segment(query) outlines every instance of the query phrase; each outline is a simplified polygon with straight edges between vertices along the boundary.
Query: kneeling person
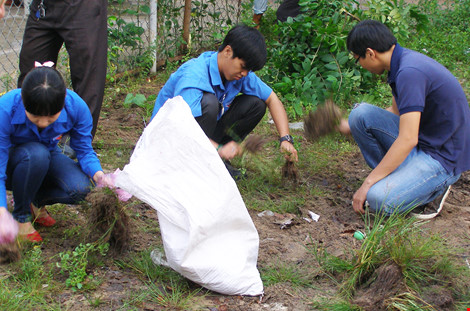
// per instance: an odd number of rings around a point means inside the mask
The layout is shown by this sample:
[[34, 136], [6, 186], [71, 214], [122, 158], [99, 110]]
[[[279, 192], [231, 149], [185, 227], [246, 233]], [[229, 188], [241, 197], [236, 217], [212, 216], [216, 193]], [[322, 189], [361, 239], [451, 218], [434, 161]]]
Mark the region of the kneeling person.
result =
[[240, 144], [262, 119], [268, 107], [280, 136], [280, 149], [293, 161], [297, 161], [297, 152], [293, 145], [293, 140], [289, 134], [288, 121], [285, 110], [280, 100], [270, 87], [255, 75], [254, 71], [261, 69], [265, 64], [267, 55], [265, 41], [262, 35], [254, 28], [242, 25], [238, 25], [230, 30], [219, 48], [218, 52], [206, 52], [182, 65], [169, 79], [158, 94], [152, 117], [152, 119], [167, 100], [179, 95], [187, 102], [196, 120], [217, 150], [222, 159], [227, 160], [226, 164], [233, 177], [237, 176], [227, 163], [241, 152]]
[[[6, 189], [12, 190], [14, 201], [13, 217], [19, 224], [19, 234], [21, 238], [35, 243], [43, 240], [32, 224], [32, 219], [38, 226], [53, 226], [55, 221], [43, 206], [56, 203], [75, 204], [82, 201], [95, 183], [107, 183], [99, 161], [91, 145], [92, 116], [85, 102], [74, 92], [66, 89], [64, 81], [57, 70], [52, 68], [41, 67], [34, 69], [27, 74], [21, 89], [12, 90], [0, 98], [0, 218], [9, 217], [6, 199]], [[57, 146], [61, 136], [70, 132], [70, 144], [77, 153], [78, 163], [65, 156]], [[0, 238], [8, 233], [6, 228], [0, 227]]]
[[430, 218], [439, 212], [452, 184], [458, 180], [462, 172], [470, 169], [470, 110], [464, 91], [456, 78], [442, 65], [427, 56], [400, 46], [397, 40], [386, 26], [379, 22], [371, 20], [365, 20], [356, 25], [350, 32], [347, 39], [347, 46], [361, 66], [372, 73], [381, 74], [388, 70], [388, 81], [393, 95], [392, 106], [386, 110], [364, 103], [357, 105], [351, 112], [349, 119], [350, 132], [359, 146], [367, 164], [373, 169], [353, 197], [353, 207], [356, 212], [363, 213], [366, 199], [372, 209], [388, 215], [395, 213], [405, 213], [415, 207], [430, 203], [436, 207], [436, 211], [420, 218]]

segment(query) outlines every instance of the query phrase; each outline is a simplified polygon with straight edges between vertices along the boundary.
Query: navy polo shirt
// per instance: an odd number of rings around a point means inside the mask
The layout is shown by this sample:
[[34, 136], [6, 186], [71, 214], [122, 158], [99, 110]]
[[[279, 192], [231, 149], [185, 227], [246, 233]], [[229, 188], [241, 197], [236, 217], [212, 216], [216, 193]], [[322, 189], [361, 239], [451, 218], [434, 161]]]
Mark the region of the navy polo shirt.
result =
[[470, 109], [464, 92], [458, 80], [443, 65], [423, 54], [404, 48], [397, 44], [393, 52], [391, 60], [391, 68], [388, 74], [388, 82], [392, 89], [400, 115], [410, 112], [417, 111], [421, 112], [418, 142], [418, 147], [441, 163], [446, 170], [457, 175], [464, 171], [470, 169]]
[[[190, 60], [182, 65], [177, 71], [173, 73], [160, 91], [156, 100], [152, 116], [152, 119], [167, 100], [179, 95], [182, 96], [191, 109], [193, 116], [197, 117], [202, 115], [201, 108], [201, 101], [204, 92], [215, 94], [219, 101], [224, 107], [223, 111], [227, 111], [230, 105], [234, 99], [239, 93], [256, 96], [265, 102], [272, 93], [272, 89], [268, 86], [254, 73], [250, 71], [247, 76], [238, 80], [228, 81], [224, 85], [218, 68], [217, 57], [218, 52], [204, 52], [199, 57]], [[222, 116], [219, 114], [218, 119]]]

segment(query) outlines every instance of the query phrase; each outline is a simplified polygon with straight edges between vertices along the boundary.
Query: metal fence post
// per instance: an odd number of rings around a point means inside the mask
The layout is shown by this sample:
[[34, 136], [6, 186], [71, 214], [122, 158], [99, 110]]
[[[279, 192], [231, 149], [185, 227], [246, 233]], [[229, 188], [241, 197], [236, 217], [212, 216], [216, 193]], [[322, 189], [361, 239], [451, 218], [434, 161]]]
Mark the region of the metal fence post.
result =
[[149, 6], [150, 8], [150, 21], [149, 25], [150, 31], [150, 40], [151, 44], [155, 44], [154, 55], [154, 61], [151, 70], [152, 73], [156, 73], [157, 69], [158, 53], [156, 46], [157, 42], [157, 13], [158, 15], [157, 8], [157, 0], [150, 0]]

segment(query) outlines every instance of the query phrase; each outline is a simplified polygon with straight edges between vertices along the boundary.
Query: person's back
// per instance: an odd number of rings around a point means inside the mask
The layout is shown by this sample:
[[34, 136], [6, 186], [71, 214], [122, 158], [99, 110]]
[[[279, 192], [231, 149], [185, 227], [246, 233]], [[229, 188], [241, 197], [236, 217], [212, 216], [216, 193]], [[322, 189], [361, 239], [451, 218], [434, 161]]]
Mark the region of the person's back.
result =
[[[395, 74], [393, 56], [389, 78], [394, 96], [400, 113], [404, 113], [417, 110], [421, 112], [418, 146], [423, 150], [442, 163], [447, 170], [458, 174], [470, 168], [470, 157], [462, 156], [470, 153], [470, 126], [470, 112], [465, 94], [459, 82], [450, 71], [434, 59], [415, 51], [404, 48], [400, 48], [393, 52], [401, 53], [399, 67]], [[456, 146], [465, 146], [463, 148]]]

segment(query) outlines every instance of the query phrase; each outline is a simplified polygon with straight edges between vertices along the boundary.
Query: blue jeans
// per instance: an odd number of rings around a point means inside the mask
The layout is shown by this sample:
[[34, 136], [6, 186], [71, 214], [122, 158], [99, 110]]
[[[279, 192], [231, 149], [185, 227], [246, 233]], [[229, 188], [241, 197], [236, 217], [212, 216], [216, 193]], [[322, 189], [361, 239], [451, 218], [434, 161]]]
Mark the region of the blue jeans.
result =
[[[404, 213], [420, 205], [426, 204], [445, 192], [446, 188], [458, 180], [460, 176], [447, 172], [439, 162], [415, 146], [402, 164], [390, 174], [372, 186], [367, 195], [367, 200], [372, 210], [382, 212], [387, 215], [394, 213]], [[351, 132], [361, 151], [367, 164], [372, 168], [376, 167], [380, 162], [398, 136], [399, 128], [399, 117], [391, 112], [369, 104], [361, 103], [352, 110], [349, 119]]]
[[267, 9], [267, 0], [254, 0], [253, 5], [254, 14], [263, 14]]
[[82, 171], [78, 163], [65, 156], [58, 148], [51, 152], [47, 147], [40, 143], [36, 142], [31, 142], [16, 146], [10, 149], [7, 170], [7, 175], [6, 188], [12, 191], [15, 203], [13, 213], [13, 217], [22, 224], [31, 220], [30, 204], [32, 203], [38, 207], [57, 203], [74, 204], [82, 201], [91, 189], [92, 185], [90, 178]]

